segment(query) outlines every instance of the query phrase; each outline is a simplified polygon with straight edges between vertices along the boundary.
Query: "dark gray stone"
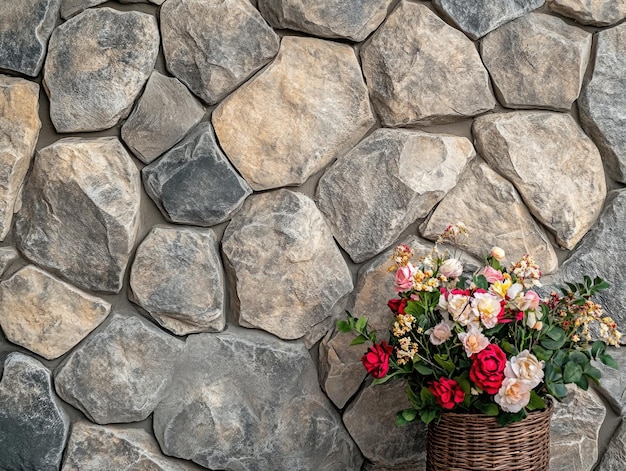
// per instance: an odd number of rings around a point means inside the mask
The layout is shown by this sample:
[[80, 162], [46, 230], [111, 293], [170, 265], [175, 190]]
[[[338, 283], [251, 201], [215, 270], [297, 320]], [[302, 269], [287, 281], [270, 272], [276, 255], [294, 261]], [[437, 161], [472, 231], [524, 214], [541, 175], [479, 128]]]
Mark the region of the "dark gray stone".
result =
[[201, 104], [178, 79], [165, 76], [154, 70], [147, 83], [144, 91], [135, 108], [122, 127], [121, 132], [121, 137], [139, 159], [148, 164], [154, 160], [183, 138], [186, 133], [195, 125], [201, 121], [205, 111]]
[[210, 123], [204, 122], [199, 124], [178, 144], [165, 154], [162, 158], [147, 166], [141, 171], [146, 192], [155, 202], [167, 220], [172, 222], [205, 226], [212, 226], [228, 220], [239, 210], [247, 196], [251, 194], [252, 190], [244, 179], [239, 176], [219, 147]]
[[169, 0], [161, 7], [160, 14], [163, 48], [168, 70], [183, 82], [197, 95], [209, 104], [213, 104], [219, 101], [272, 59], [279, 50], [279, 38], [248, 0]]
[[108, 0], [61, 0], [61, 15], [63, 19], [68, 19], [88, 8], [99, 5], [106, 2]]
[[326, 321], [336, 313], [335, 308], [346, 295], [352, 291], [353, 285], [348, 267], [333, 239], [321, 213], [312, 200], [303, 194], [286, 190], [278, 190], [250, 196], [242, 209], [232, 220], [226, 229], [222, 242], [224, 261], [232, 286], [236, 294], [235, 314], [241, 326], [263, 329], [285, 340], [297, 339], [310, 334], [316, 325]]
[[599, 465], [594, 469], [597, 471], [622, 471], [626, 462], [626, 423], [623, 417], [618, 429], [613, 436], [610, 441]]
[[504, 24], [542, 6], [545, 0], [433, 0], [434, 6], [472, 39], [477, 39]]
[[19, 258], [19, 254], [15, 248], [11, 246], [0, 247], [0, 276], [4, 274], [7, 269], [11, 266], [11, 264]]
[[621, 182], [626, 182], [626, 22], [618, 26], [597, 33], [597, 44], [594, 70], [590, 81], [583, 87], [578, 105], [582, 127], [593, 139], [600, 150], [611, 177]]
[[109, 322], [103, 329], [92, 335], [68, 356], [66, 360], [55, 373], [55, 384], [57, 392], [64, 400], [84, 412], [91, 421], [101, 424], [141, 421], [148, 417], [162, 398], [169, 383], [178, 355], [182, 352], [183, 342], [165, 333], [149, 322], [137, 315], [128, 317], [113, 313]]
[[299, 342], [285, 342], [265, 333], [229, 326], [227, 331], [217, 334], [201, 334], [188, 337], [184, 353], [165, 397], [155, 410], [153, 422], [155, 434], [164, 453], [193, 461], [208, 468], [244, 471], [342, 470], [359, 470], [362, 463], [361, 455], [331, 404], [319, 388], [315, 366], [306, 348]]
[[14, 233], [17, 246], [24, 256], [41, 266], [84, 289], [107, 292], [117, 292], [121, 290], [125, 271], [138, 229], [141, 185], [140, 176], [136, 166], [118, 139], [109, 137], [95, 139], [65, 138], [39, 151], [22, 195], [22, 207], [15, 217]]
[[51, 37], [49, 51], [44, 70], [44, 82], [50, 101], [50, 117], [58, 133], [93, 131], [111, 128], [128, 115], [136, 98], [140, 93], [154, 67], [159, 49], [159, 33], [156, 19], [151, 15], [138, 12], [122, 12], [109, 8], [87, 9], [55, 29]]
[[63, 451], [69, 431], [70, 425], [69, 417], [63, 409], [62, 403], [54, 393], [50, 371], [35, 359], [20, 353], [10, 353], [6, 359], [0, 387], [0, 462], [0, 469], [8, 471], [57, 471], [60, 466]]
[[548, 0], [547, 4], [551, 11], [572, 19], [581, 24], [598, 26], [601, 27], [615, 24], [626, 18], [626, 0], [614, 0], [610, 1], [604, 0]]
[[61, 0], [5, 0], [0, 7], [0, 69], [7, 69], [34, 77], [38, 75], [43, 64], [49, 39], [58, 19]]

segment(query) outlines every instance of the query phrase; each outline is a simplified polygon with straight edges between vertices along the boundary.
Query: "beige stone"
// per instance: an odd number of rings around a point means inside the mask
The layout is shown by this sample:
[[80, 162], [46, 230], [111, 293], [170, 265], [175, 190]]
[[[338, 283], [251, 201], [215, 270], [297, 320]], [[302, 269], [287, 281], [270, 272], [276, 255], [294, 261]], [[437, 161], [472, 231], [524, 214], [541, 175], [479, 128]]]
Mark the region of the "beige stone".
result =
[[541, 226], [535, 222], [513, 185], [493, 170], [482, 159], [475, 159], [463, 175], [460, 182], [441, 202], [430, 216], [420, 227], [421, 234], [426, 238], [436, 240], [449, 223], [459, 221], [468, 226], [467, 251], [481, 260], [495, 245], [504, 248], [507, 262], [517, 261], [524, 253], [530, 253], [545, 274], [555, 271], [559, 262], [547, 235]]
[[0, 240], [4, 240], [10, 230], [15, 204], [33, 155], [41, 126], [40, 120], [38, 116], [39, 100], [39, 84], [19, 78], [0, 75], [0, 166], [1, 170], [0, 175]]
[[617, 23], [626, 17], [626, 0], [548, 0], [547, 3], [550, 10], [559, 14], [573, 19], [581, 24], [599, 26], [608, 26]]
[[111, 305], [102, 299], [89, 295], [33, 266], [29, 265], [21, 269], [9, 279], [0, 284], [0, 325], [7, 339], [26, 348], [47, 359], [57, 358], [70, 350], [104, 320], [110, 312]]
[[227, 156], [254, 190], [259, 190], [301, 184], [311, 175], [321, 169], [355, 145], [374, 123], [374, 119], [359, 65], [353, 49], [347, 45], [311, 38], [286, 36], [282, 39], [281, 48], [274, 62], [259, 75], [241, 87], [221, 103], [213, 113], [212, 120], [218, 139]]
[[604, 171], [599, 151], [569, 114], [537, 111], [521, 112], [482, 116], [474, 121], [473, 128], [477, 150], [491, 166], [514, 184], [531, 212], [537, 219], [556, 235], [557, 242], [566, 249], [572, 249], [597, 220], [606, 196], [606, 185]]
[[473, 43], [461, 32], [445, 23], [425, 5], [402, 1], [382, 25], [363, 46], [361, 53], [363, 70], [372, 100], [383, 125], [391, 127], [421, 125], [452, 121], [480, 114], [494, 108], [495, 100], [490, 89], [488, 74]]

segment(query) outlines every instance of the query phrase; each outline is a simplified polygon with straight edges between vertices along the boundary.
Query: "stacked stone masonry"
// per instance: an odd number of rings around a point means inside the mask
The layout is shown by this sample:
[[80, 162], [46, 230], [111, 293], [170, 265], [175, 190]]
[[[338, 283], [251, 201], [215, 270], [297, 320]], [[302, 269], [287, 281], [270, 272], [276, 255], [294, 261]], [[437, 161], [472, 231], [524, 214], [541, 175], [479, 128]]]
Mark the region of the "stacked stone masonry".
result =
[[[447, 223], [463, 221], [471, 231], [465, 259], [473, 263], [495, 244], [505, 248], [511, 261], [528, 251], [539, 261], [550, 285], [588, 274], [604, 276], [613, 285], [601, 301], [606, 310], [626, 329], [626, 0], [69, 0], [6, 0], [0, 8], [0, 470], [119, 470], [123, 469], [268, 471], [425, 470], [425, 427], [416, 424], [400, 430], [393, 419], [406, 400], [400, 383], [371, 388], [359, 360], [363, 351], [334, 328], [346, 309], [367, 317], [382, 338], [388, 325], [387, 299], [394, 295], [387, 266], [392, 246], [403, 241], [424, 255]], [[626, 459], [626, 373], [605, 368], [602, 388], [573, 392], [552, 420], [551, 471], [619, 470]], [[624, 365], [626, 353], [614, 352]]]

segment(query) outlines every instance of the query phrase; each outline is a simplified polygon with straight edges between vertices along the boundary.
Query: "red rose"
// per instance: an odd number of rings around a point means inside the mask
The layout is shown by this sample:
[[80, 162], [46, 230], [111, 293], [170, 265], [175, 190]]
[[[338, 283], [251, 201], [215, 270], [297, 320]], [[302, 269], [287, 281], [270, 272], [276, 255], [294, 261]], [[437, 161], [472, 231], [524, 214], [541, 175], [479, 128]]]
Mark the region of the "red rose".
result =
[[366, 354], [362, 356], [361, 360], [367, 372], [375, 378], [382, 378], [387, 374], [389, 367], [389, 358], [393, 350], [392, 346], [387, 344], [385, 340], [380, 344], [375, 344], [369, 348]]
[[[502, 308], [499, 314], [498, 315], [498, 323], [509, 323], [513, 321], [513, 318], [509, 317], [511, 313], [507, 313], [504, 308], [504, 301], [502, 301]], [[520, 311], [516, 313], [513, 313], [515, 316], [515, 321], [519, 321], [523, 319], [524, 315], [524, 312]]]
[[388, 301], [388, 307], [396, 314], [405, 314], [405, 308], [407, 304], [407, 299], [406, 299], [395, 298]]
[[498, 345], [494, 344], [489, 344], [485, 349], [472, 356], [474, 359], [471, 366], [469, 375], [471, 380], [482, 390], [488, 394], [496, 394], [500, 388], [504, 378], [504, 371], [506, 364], [506, 355]]
[[457, 404], [463, 402], [465, 394], [458, 384], [455, 380], [442, 377], [437, 381], [431, 382], [428, 388], [434, 395], [439, 405], [445, 409], [452, 409]]

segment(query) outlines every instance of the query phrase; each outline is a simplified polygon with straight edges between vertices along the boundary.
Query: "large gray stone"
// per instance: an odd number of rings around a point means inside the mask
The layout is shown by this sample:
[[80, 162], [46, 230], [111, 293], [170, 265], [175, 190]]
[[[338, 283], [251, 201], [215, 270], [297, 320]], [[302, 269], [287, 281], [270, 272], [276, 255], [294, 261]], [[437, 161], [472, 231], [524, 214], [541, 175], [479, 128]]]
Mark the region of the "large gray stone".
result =
[[[38, 116], [39, 106], [39, 87], [36, 83], [19, 78], [0, 75], [0, 166], [1, 170], [0, 175], [0, 240], [4, 240], [10, 230], [16, 203], [20, 192], [23, 181], [30, 165], [41, 126], [40, 120]], [[0, 52], [3, 47], [0, 43]], [[0, 20], [2, 13], [0, 9]]]
[[600, 213], [606, 194], [605, 175], [599, 151], [569, 114], [535, 111], [521, 112], [480, 116], [474, 121], [473, 128], [477, 150], [491, 166], [514, 184], [533, 215], [556, 235], [557, 244], [571, 250], [593, 225]]
[[624, 249], [624, 241], [626, 237], [626, 192], [622, 190], [613, 190], [607, 197], [604, 209], [595, 226], [585, 237], [576, 249], [562, 265], [560, 270], [549, 282], [560, 286], [565, 282], [580, 282], [585, 274], [592, 277], [598, 276], [608, 281], [611, 286], [608, 290], [598, 293], [596, 297], [607, 313], [621, 326], [626, 325], [626, 281], [623, 274], [626, 273], [626, 257], [622, 256]]
[[360, 68], [353, 49], [347, 45], [311, 38], [287, 36], [283, 38], [279, 54], [269, 67], [226, 99], [212, 114], [212, 120], [221, 146], [234, 165], [255, 190], [302, 184], [308, 177], [322, 169], [357, 143], [375, 122]]
[[210, 122], [201, 122], [181, 142], [176, 145], [160, 159], [145, 167], [141, 172], [146, 192], [152, 198], [168, 221], [179, 223], [206, 226], [216, 225], [229, 219], [239, 210], [252, 191], [246, 181], [241, 178], [219, 147]]
[[215, 236], [212, 230], [155, 226], [137, 249], [130, 276], [131, 300], [146, 310], [161, 325], [177, 335], [222, 330], [225, 326], [223, 278], [223, 270]]
[[103, 321], [109, 314], [111, 306], [108, 302], [83, 292], [70, 285], [59, 280], [33, 265], [29, 265], [21, 269], [10, 278], [0, 284], [0, 325], [8, 340], [22, 346], [47, 359], [54, 359], [64, 354], [76, 345]]
[[241, 471], [344, 470], [359, 470], [362, 463], [360, 454], [331, 404], [319, 388], [315, 366], [306, 348], [299, 342], [285, 342], [265, 333], [230, 326], [224, 333], [192, 335], [187, 340], [184, 353], [167, 394], [155, 410], [153, 422], [155, 434], [164, 453], [191, 460], [210, 469], [228, 469]]
[[57, 392], [64, 400], [80, 410], [93, 422], [101, 424], [141, 421], [148, 417], [163, 397], [184, 344], [137, 315], [125, 316], [112, 313], [110, 321], [103, 329], [91, 335], [85, 342], [71, 353], [55, 373], [55, 384]]
[[151, 74], [144, 91], [135, 108], [122, 127], [121, 132], [121, 137], [137, 157], [145, 163], [150, 163], [182, 139], [187, 132], [195, 125], [200, 122], [205, 112], [201, 104], [180, 81], [174, 78], [164, 76], [155, 70]]
[[504, 24], [542, 6], [545, 0], [433, 0], [433, 4], [438, 10], [471, 38], [477, 39]]
[[51, 36], [49, 49], [44, 70], [44, 82], [50, 101], [50, 117], [58, 133], [93, 131], [111, 128], [128, 115], [136, 98], [140, 93], [154, 66], [159, 49], [159, 34], [156, 20], [153, 16], [138, 12], [122, 12], [109, 8], [87, 9], [58, 27]]
[[7, 69], [34, 77], [37, 76], [43, 64], [50, 36], [56, 24], [58, 19], [61, 0], [11, 0], [3, 2], [0, 11], [0, 69]]
[[302, 0], [260, 0], [258, 8], [272, 26], [283, 29], [292, 29], [319, 36], [330, 38], [346, 38], [358, 42], [362, 41], [377, 28], [385, 18], [389, 6], [393, 0], [320, 0], [313, 2]]
[[490, 89], [488, 74], [473, 43], [464, 35], [443, 21], [425, 5], [412, 3], [403, 0], [383, 24], [364, 45], [361, 51], [362, 66], [372, 101], [383, 125], [389, 127], [423, 125], [452, 121], [473, 116], [494, 109], [495, 100]]
[[395, 241], [405, 229], [417, 219], [425, 217], [432, 209], [456, 184], [467, 163], [475, 154], [473, 146], [467, 138], [448, 135], [431, 134], [419, 131], [379, 129], [365, 139], [346, 155], [340, 158], [327, 170], [318, 183], [317, 196], [319, 208], [324, 214], [337, 241], [350, 255], [355, 262], [359, 263], [379, 253]]
[[512, 184], [492, 169], [482, 159], [475, 159], [460, 179], [460, 183], [443, 199], [432, 214], [420, 227], [420, 233], [427, 239], [436, 240], [451, 221], [461, 221], [467, 226], [469, 233], [467, 240], [467, 250], [480, 260], [490, 252], [492, 247], [499, 246], [505, 250], [507, 261], [514, 262], [527, 253], [531, 254], [544, 273], [550, 273], [556, 270], [558, 265], [557, 256], [544, 229], [535, 222], [518, 193]]
[[606, 414], [606, 410], [599, 396], [591, 389], [585, 392], [574, 385], [568, 386], [569, 394], [563, 402], [556, 404], [550, 427], [550, 458], [549, 471], [592, 471], [598, 458], [598, 437], [601, 426]]
[[108, 0], [61, 0], [61, 7], [60, 12], [63, 19], [68, 19], [77, 14], [83, 11], [88, 8], [99, 5], [106, 2]]
[[349, 270], [321, 214], [311, 199], [304, 195], [286, 190], [279, 190], [252, 196], [246, 202], [243, 208], [232, 220], [226, 229], [222, 242], [224, 261], [237, 299], [235, 309], [240, 324], [247, 327], [261, 328], [283, 339], [297, 339], [309, 333], [315, 325], [324, 321], [333, 314], [333, 309], [340, 299], [352, 291], [353, 285]]
[[481, 56], [493, 80], [497, 96], [503, 105], [510, 108], [544, 108], [556, 110], [569, 111], [572, 104], [578, 97], [589, 59], [592, 41], [591, 34], [556, 17], [541, 13], [531, 13], [508, 23], [490, 33], [481, 40]]
[[623, 417], [619, 427], [611, 439], [605, 451], [599, 464], [595, 469], [595, 471], [622, 471], [626, 462], [626, 426]]
[[548, 0], [547, 5], [551, 11], [572, 19], [581, 24], [599, 26], [608, 26], [617, 23], [626, 17], [626, 0], [613, 0], [609, 1], [603, 0]]
[[594, 70], [590, 81], [583, 87], [578, 105], [582, 126], [593, 139], [600, 149], [604, 160], [610, 172], [611, 177], [621, 182], [626, 182], [626, 22], [618, 26], [597, 33], [597, 44]]
[[4, 371], [0, 385], [0, 460], [0, 469], [11, 471], [15, 470], [58, 471], [70, 426], [69, 418], [53, 389], [50, 371], [34, 358], [18, 353], [11, 353], [4, 362]]
[[164, 54], [168, 70], [183, 82], [197, 95], [209, 104], [213, 104], [219, 101], [272, 59], [278, 51], [279, 45], [278, 37], [248, 0], [169, 0], [161, 7], [160, 15]]
[[65, 454], [62, 471], [92, 471], [115, 470], [142, 471], [182, 471], [201, 470], [196, 465], [165, 456], [160, 450], [158, 444], [151, 434], [141, 429], [99, 426], [83, 420], [79, 420], [72, 425], [72, 429]]
[[139, 173], [133, 161], [117, 138], [82, 139], [78, 138], [65, 138], [39, 151], [24, 190], [21, 210], [17, 213], [14, 232], [17, 246], [27, 258], [82, 288], [107, 292], [119, 292], [122, 287], [124, 273], [134, 244], [138, 226], [141, 185]]
[[[600, 369], [602, 374], [600, 385], [597, 389], [600, 394], [607, 399], [613, 410], [617, 412], [622, 416], [626, 416], [626, 372], [623, 365], [626, 365], [626, 348], [609, 347], [608, 354], [609, 352], [621, 367], [616, 369], [607, 366], [598, 361], [593, 362], [594, 366]], [[623, 331], [623, 323], [621, 327]]]
[[0, 276], [4, 274], [7, 269], [11, 266], [11, 264], [19, 258], [19, 254], [15, 248], [11, 246], [0, 247]]
[[[361, 362], [361, 357], [364, 353], [362, 346], [349, 346], [355, 335], [331, 331], [322, 341], [319, 348], [319, 369], [320, 383], [327, 395], [337, 407], [342, 408], [357, 391], [367, 373]], [[388, 300], [394, 297], [393, 282], [393, 275], [389, 273], [390, 262], [394, 249], [390, 249], [366, 263], [360, 268], [356, 285], [347, 308], [356, 317], [367, 317], [368, 326], [376, 332], [378, 340], [388, 340], [390, 323], [393, 315], [387, 306]], [[432, 244], [425, 244], [413, 236], [402, 242], [414, 249], [416, 260], [432, 251]]]
[[344, 424], [364, 455], [376, 468], [405, 469], [415, 471], [425, 471], [426, 457], [426, 428], [419, 420], [414, 423], [401, 427], [395, 425], [396, 412], [410, 407], [406, 394], [404, 382], [398, 381], [392, 381], [383, 385], [365, 387], [346, 410], [343, 416]]

